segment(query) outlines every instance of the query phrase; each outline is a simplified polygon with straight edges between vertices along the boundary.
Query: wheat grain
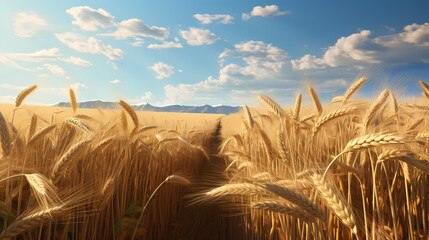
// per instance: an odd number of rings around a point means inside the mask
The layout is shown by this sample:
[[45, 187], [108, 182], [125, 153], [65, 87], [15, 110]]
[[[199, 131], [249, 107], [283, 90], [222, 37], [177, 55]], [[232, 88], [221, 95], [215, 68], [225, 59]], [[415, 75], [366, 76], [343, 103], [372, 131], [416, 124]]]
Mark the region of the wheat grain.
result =
[[191, 182], [187, 179], [183, 177], [176, 175], [172, 175], [168, 176], [165, 180], [165, 182], [170, 183], [174, 183], [184, 185], [189, 185], [190, 183]]
[[249, 125], [250, 129], [252, 129], [254, 124], [254, 121], [250, 112], [249, 107], [248, 109], [247, 105], [244, 105], [243, 108], [244, 113], [245, 113], [247, 124]]
[[285, 202], [270, 200], [272, 201], [267, 201], [257, 202], [250, 204], [250, 207], [254, 209], [258, 209], [271, 211], [279, 213], [284, 214], [290, 215], [303, 220], [310, 223], [312, 222], [316, 222], [317, 219], [311, 214], [307, 212], [292, 204], [290, 204]]
[[429, 85], [424, 82], [425, 81], [420, 80], [419, 81], [421, 85], [425, 91], [425, 92], [429, 93]]
[[364, 128], [364, 132], [366, 132], [370, 124], [374, 118], [378, 109], [384, 104], [386, 100], [389, 95], [389, 92], [386, 88], [379, 96], [376, 101], [372, 104], [368, 110], [366, 115], [364, 119], [364, 125], [363, 123]]
[[48, 126], [41, 129], [32, 136], [28, 141], [28, 145], [32, 145], [37, 141], [40, 139], [41, 139], [47, 134], [54, 129], [55, 129], [56, 125], [57, 124], [53, 124], [53, 125]]
[[276, 102], [270, 98], [266, 96], [261, 95], [257, 95], [258, 99], [270, 107], [271, 110], [281, 118], [282, 118], [286, 115], [284, 111], [277, 102]]
[[31, 119], [27, 138], [29, 140], [34, 134], [36, 130], [38, 117], [37, 116], [36, 114], [33, 114]]
[[335, 111], [329, 113], [324, 116], [319, 118], [314, 125], [313, 130], [312, 128], [313, 134], [316, 134], [323, 125], [332, 120], [356, 111], [356, 109], [352, 108], [342, 108], [344, 109], [339, 109]]
[[249, 196], [256, 195], [267, 195], [270, 193], [264, 188], [253, 184], [247, 183], [237, 183], [233, 184], [226, 184], [220, 187], [215, 188], [209, 191], [204, 195], [211, 198], [217, 198], [232, 195], [245, 195]]
[[70, 117], [68, 118], [64, 121], [72, 126], [89, 133], [91, 133], [90, 129], [89, 128], [86, 124], [83, 123], [79, 120], [74, 117]]
[[72, 160], [76, 157], [78, 153], [84, 149], [88, 144], [90, 141], [90, 139], [86, 139], [79, 142], [73, 146], [56, 161], [51, 173], [51, 179], [53, 180], [57, 180], [57, 179], [69, 166]]

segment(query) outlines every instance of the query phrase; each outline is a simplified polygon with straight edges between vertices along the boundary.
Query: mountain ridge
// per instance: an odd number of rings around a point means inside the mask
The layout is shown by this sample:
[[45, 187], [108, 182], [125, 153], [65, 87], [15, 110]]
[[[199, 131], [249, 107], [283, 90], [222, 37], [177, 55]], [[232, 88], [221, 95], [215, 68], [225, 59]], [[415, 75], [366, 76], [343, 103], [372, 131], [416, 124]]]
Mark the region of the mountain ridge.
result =
[[[132, 108], [137, 111], [167, 112], [195, 113], [221, 114], [229, 115], [240, 111], [240, 107], [229, 106], [223, 105], [215, 107], [207, 104], [200, 106], [174, 105], [165, 106], [161, 107], [157, 107], [147, 103], [148, 104], [135, 105], [131, 105]], [[87, 101], [78, 103], [79, 108], [89, 108], [94, 109], [98, 108], [105, 109], [120, 109], [120, 105], [116, 102], [112, 102], [97, 100], [92, 101]], [[70, 107], [70, 102], [61, 102], [52, 106], [63, 107]]]

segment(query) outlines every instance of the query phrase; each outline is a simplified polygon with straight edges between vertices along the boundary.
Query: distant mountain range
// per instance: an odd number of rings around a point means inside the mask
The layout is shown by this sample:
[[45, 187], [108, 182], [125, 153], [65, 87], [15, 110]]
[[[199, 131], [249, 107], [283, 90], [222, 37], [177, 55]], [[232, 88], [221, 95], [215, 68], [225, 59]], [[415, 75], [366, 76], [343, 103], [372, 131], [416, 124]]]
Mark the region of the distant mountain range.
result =
[[[140, 105], [131, 105], [137, 111], [142, 111], [165, 112], [171, 112], [194, 113], [202, 113], [219, 114], [223, 114], [228, 115], [240, 111], [240, 107], [226, 106], [223, 105], [214, 107], [209, 105], [197, 106], [172, 105], [162, 107], [158, 107], [148, 104], [144, 104]], [[91, 108], [95, 109], [99, 108], [104, 109], [120, 109], [119, 103], [115, 102], [107, 102], [96, 100], [98, 101], [92, 101], [82, 102], [78, 104], [79, 108]], [[53, 106], [64, 107], [70, 107], [70, 102], [61, 102]]]

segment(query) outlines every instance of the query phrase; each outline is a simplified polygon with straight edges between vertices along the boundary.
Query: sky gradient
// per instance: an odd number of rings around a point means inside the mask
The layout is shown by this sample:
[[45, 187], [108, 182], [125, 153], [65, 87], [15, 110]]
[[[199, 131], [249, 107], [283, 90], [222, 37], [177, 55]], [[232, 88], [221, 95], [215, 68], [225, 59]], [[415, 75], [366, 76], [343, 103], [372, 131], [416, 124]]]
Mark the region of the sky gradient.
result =
[[[425, 1], [184, 1], [54, 1], [48, 0], [40, 2], [19, 0], [2, 4], [0, 19], [0, 30], [2, 37], [0, 44], [0, 103], [13, 103], [17, 94], [27, 86], [38, 84], [39, 88], [26, 100], [27, 104], [51, 105], [63, 101], [68, 101], [68, 88], [72, 87], [77, 93], [78, 101], [98, 100], [111, 101], [125, 100], [132, 104], [149, 103], [159, 106], [175, 104], [196, 105], [253, 105], [257, 94], [264, 94], [274, 98], [282, 104], [292, 104], [297, 93], [306, 93], [306, 84], [312, 84], [324, 101], [341, 94], [359, 76], [371, 76], [370, 82], [361, 95], [373, 96], [377, 88], [388, 86], [404, 96], [414, 95], [421, 96], [417, 80], [429, 81], [429, 2]], [[393, 83], [386, 84], [386, 79], [393, 79]]]

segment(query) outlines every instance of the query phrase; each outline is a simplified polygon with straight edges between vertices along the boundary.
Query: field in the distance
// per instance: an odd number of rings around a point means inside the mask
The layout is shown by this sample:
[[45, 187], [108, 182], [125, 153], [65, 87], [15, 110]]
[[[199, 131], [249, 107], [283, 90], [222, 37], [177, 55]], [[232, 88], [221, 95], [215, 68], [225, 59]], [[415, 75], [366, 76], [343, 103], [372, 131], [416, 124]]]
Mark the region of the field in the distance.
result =
[[429, 129], [429, 86], [422, 81], [423, 97], [410, 103], [396, 97], [395, 93], [387, 89], [371, 100], [354, 99], [354, 94], [366, 82], [366, 78], [360, 78], [341, 96], [335, 97], [331, 103], [322, 105], [315, 90], [309, 85], [308, 96], [312, 105], [303, 105], [303, 96], [298, 93], [294, 106], [282, 107], [269, 97], [257, 96], [267, 108], [261, 109], [243, 107], [242, 113], [230, 115], [144, 112], [135, 112], [127, 103], [120, 101], [121, 110], [80, 109], [75, 105], [74, 91], [70, 90], [71, 108], [31, 106], [24, 104], [25, 97], [38, 88], [31, 87], [21, 92], [15, 105], [0, 104], [0, 135], [1, 139], [0, 180], [0, 238], [35, 239], [427, 239], [429, 235]]

